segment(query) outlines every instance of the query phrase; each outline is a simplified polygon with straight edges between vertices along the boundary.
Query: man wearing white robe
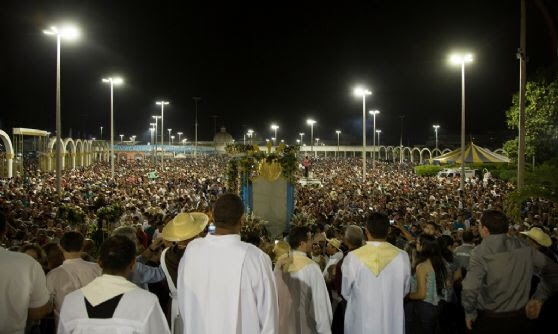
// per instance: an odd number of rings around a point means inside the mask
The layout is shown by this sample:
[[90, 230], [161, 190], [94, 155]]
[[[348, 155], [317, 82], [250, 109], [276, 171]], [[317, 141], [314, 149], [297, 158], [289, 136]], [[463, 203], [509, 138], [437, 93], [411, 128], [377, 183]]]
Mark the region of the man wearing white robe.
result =
[[101, 274], [102, 270], [97, 263], [84, 261], [81, 257], [81, 250], [83, 246], [84, 238], [81, 233], [74, 231], [69, 231], [64, 233], [60, 241], [59, 247], [63, 254], [65, 260], [62, 265], [55, 268], [48, 273], [46, 277], [47, 287], [54, 298], [54, 313], [57, 320], [58, 318], [63, 301], [66, 295], [88, 284]]
[[166, 319], [155, 295], [138, 287], [127, 279], [135, 264], [135, 256], [136, 248], [134, 243], [126, 237], [117, 235], [107, 239], [101, 247], [99, 261], [103, 271], [103, 275], [95, 279], [90, 283], [82, 288], [72, 292], [66, 296], [62, 305], [57, 334], [76, 333], [106, 334], [119, 333], [154, 333], [171, 334]]
[[310, 250], [312, 243], [309, 229], [305, 227], [293, 227], [289, 234], [289, 243], [293, 251], [289, 254], [283, 255], [278, 261], [275, 268], [275, 273], [279, 302], [279, 314], [280, 318], [279, 329], [279, 334], [294, 334], [331, 333], [332, 311], [328, 291], [322, 274], [318, 265], [306, 255]]
[[342, 265], [342, 295], [347, 301], [347, 307], [345, 315], [345, 333], [357, 334], [368, 333], [403, 334], [405, 330], [405, 325], [403, 301], [410, 288], [410, 264], [408, 254], [385, 241], [389, 231], [390, 225], [387, 216], [379, 213], [373, 213], [368, 219], [366, 225], [367, 244], [351, 252], [346, 256]]
[[278, 323], [278, 313], [277, 296], [271, 261], [268, 255], [252, 245], [241, 241], [239, 236], [244, 207], [241, 198], [233, 194], [224, 194], [216, 202], [213, 209], [215, 234], [197, 239], [189, 243], [179, 265], [177, 288], [179, 309], [182, 316], [185, 334], [238, 333], [246, 334], [261, 333], [277, 333]]

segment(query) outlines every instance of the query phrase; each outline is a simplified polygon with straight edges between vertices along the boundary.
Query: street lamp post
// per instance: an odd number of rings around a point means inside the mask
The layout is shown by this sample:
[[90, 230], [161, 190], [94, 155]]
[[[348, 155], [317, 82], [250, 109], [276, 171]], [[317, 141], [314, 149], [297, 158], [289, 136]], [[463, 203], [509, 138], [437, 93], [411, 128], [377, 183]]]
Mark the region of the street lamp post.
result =
[[334, 131], [336, 132], [337, 136], [337, 147], [336, 158], [337, 156], [339, 151], [340, 137], [341, 131], [339, 130]]
[[58, 196], [62, 196], [61, 189], [61, 174], [62, 160], [61, 119], [60, 75], [60, 64], [61, 42], [62, 38], [69, 40], [75, 39], [79, 36], [79, 32], [76, 27], [67, 26], [60, 29], [54, 26], [47, 30], [43, 30], [43, 33], [47, 35], [55, 36], [57, 41], [57, 58], [56, 81], [56, 158], [56, 188]]
[[100, 140], [102, 140], [102, 138], [103, 126], [100, 126]]
[[174, 141], [175, 136], [173, 134], [170, 138], [170, 143], [171, 147]]
[[464, 193], [465, 185], [465, 121], [465, 64], [472, 62], [473, 58], [472, 54], [454, 54], [450, 56], [450, 61], [455, 65], [461, 65], [461, 71], [461, 108], [461, 166], [460, 189]]
[[315, 152], [313, 148], [314, 147], [313, 132], [313, 128], [316, 121], [312, 119], [308, 119], [307, 122], [308, 126], [309, 124], [311, 128], [311, 151], [314, 151], [314, 157], [317, 153]]
[[156, 157], [158, 153], [157, 150], [158, 147], [157, 146], [158, 126], [158, 119], [162, 117], [160, 116], [153, 116], [151, 117], [155, 119], [154, 142], [154, 146], [155, 154], [154, 153], [155, 159], [154, 159], [156, 162]]
[[[110, 99], [111, 103], [110, 110], [111, 108], [110, 115], [110, 150], [111, 158], [110, 156], [111, 166], [111, 179], [114, 180], [114, 120], [113, 95], [113, 91], [114, 85], [119, 85], [123, 83], [122, 78], [116, 77], [111, 77], [107, 78], [102, 78], [102, 82], [110, 84]], [[102, 134], [102, 126], [101, 128], [101, 136]]]
[[164, 118], [164, 106], [169, 104], [169, 102], [168, 101], [160, 100], [162, 101], [157, 101], [156, 104], [161, 106], [161, 151], [162, 149], [161, 158], [161, 167], [163, 170], [164, 166]]
[[252, 145], [252, 138], [254, 131], [251, 129], [250, 128], [247, 132], [247, 134], [250, 140], [250, 145]]
[[172, 129], [168, 128], [170, 129], [167, 129], [169, 134], [169, 145], [172, 145], [171, 139], [171, 135]]
[[375, 167], [376, 146], [375, 140], [376, 126], [376, 115], [380, 113], [380, 111], [378, 110], [372, 110], [368, 112], [370, 113], [369, 114], [373, 116], [373, 142], [372, 169], [376, 168]]
[[300, 134], [299, 132], [300, 138], [300, 144], [303, 145], [304, 143], [303, 142], [303, 138], [304, 134], [302, 131]]
[[198, 101], [202, 100], [201, 99], [201, 97], [193, 97], [193, 98], [195, 105], [195, 136], [194, 141], [195, 139], [194, 153], [194, 157], [197, 157], [197, 153], [198, 137], [198, 116], [197, 118], [198, 112]]
[[434, 125], [433, 126], [435, 133], [435, 149], [438, 149], [438, 130], [440, 127], [440, 125], [436, 125], [438, 124]]
[[276, 145], [277, 133], [277, 129], [278, 131], [279, 126], [275, 124], [272, 124], [271, 127], [272, 130], [274, 130], [274, 133], [273, 144]]
[[362, 152], [362, 180], [365, 181], [366, 179], [366, 115], [366, 96], [372, 94], [371, 91], [364, 88], [359, 87], [354, 90], [354, 94], [357, 96], [361, 96], [363, 101], [362, 116], [363, 126], [362, 135], [363, 139]]
[[119, 135], [120, 137], [120, 144], [124, 143], [123, 142], [123, 136], [125, 135], [121, 134]]
[[178, 136], [178, 143], [180, 143], [182, 134], [184, 133], [182, 132], [177, 132]]
[[[376, 132], [378, 139], [378, 147], [380, 147], [380, 135], [382, 131], [382, 130], [379, 129], [374, 131]], [[378, 159], [382, 158], [381, 157], [379, 149], [378, 150]]]

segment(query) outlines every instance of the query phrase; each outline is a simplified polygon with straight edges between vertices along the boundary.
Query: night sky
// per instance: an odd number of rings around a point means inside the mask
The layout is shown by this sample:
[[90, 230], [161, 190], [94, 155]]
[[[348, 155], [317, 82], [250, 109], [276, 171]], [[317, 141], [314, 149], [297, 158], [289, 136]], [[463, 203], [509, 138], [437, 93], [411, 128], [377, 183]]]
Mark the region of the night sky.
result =
[[[448, 65], [447, 56], [454, 50], [469, 50], [476, 59], [466, 70], [467, 135], [471, 137], [492, 137], [494, 148], [515, 132], [506, 131], [505, 114], [519, 85], [519, 64], [516, 53], [519, 43], [520, 0], [417, 1], [315, 2], [258, 2], [254, 4], [200, 2], [134, 1], [3, 1], [0, 5], [2, 78], [0, 128], [10, 134], [13, 126], [55, 131], [56, 40], [41, 33], [43, 29], [63, 21], [75, 22], [83, 32], [80, 41], [62, 44], [62, 133], [77, 138], [99, 137], [103, 125], [103, 139], [109, 139], [110, 111], [109, 87], [101, 82], [101, 78], [114, 74], [123, 75], [126, 85], [115, 89], [115, 141], [119, 134], [137, 135], [138, 140], [148, 141], [151, 115], [161, 114], [154, 101], [164, 99], [172, 102], [165, 110], [165, 127], [184, 132], [183, 138], [194, 139], [194, 96], [203, 97], [198, 105], [199, 141], [213, 138], [215, 115], [217, 130], [223, 125], [239, 141], [246, 129], [254, 129], [259, 138], [272, 138], [271, 123], [279, 124], [278, 137], [292, 144], [303, 131], [308, 142], [310, 130], [305, 121], [310, 117], [316, 120], [313, 137], [335, 146], [337, 138], [334, 130], [342, 130], [341, 143], [361, 145], [362, 141], [362, 100], [351, 93], [358, 83], [368, 87], [374, 94], [367, 98], [367, 109], [379, 109], [375, 128], [382, 129], [381, 144], [399, 145], [402, 123], [404, 144], [423, 145], [434, 138], [433, 124], [440, 124], [440, 142], [460, 135], [461, 85], [460, 68]], [[527, 67], [530, 75], [557, 60], [550, 31], [541, 11], [532, 1], [528, 1]], [[558, 4], [542, 0], [554, 20], [558, 22]], [[367, 126], [372, 127], [371, 117], [367, 115]]]

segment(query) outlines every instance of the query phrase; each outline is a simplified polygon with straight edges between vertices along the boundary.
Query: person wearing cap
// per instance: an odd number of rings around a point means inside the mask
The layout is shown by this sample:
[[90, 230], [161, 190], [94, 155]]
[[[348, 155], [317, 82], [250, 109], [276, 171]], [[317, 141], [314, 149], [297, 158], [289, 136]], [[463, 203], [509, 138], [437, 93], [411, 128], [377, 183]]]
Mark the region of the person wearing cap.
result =
[[177, 286], [179, 310], [183, 321], [184, 333], [224, 333], [276, 333], [278, 328], [278, 312], [277, 295], [271, 260], [268, 255], [253, 245], [241, 241], [240, 236], [241, 224], [244, 213], [244, 204], [238, 195], [229, 193], [220, 196], [214, 204], [213, 213], [215, 232], [191, 241], [179, 263]]
[[[541, 298], [538, 296], [532, 299], [531, 303], [539, 303], [535, 298], [546, 299], [543, 304], [541, 299], [541, 308], [536, 312], [538, 313], [534, 322], [534, 331], [538, 333], [544, 333], [550, 328], [554, 327], [555, 322], [554, 318], [558, 310], [558, 295], [556, 292], [552, 293], [549, 290], [548, 297], [546, 295]], [[528, 231], [519, 232], [520, 234], [525, 235], [533, 247], [546, 256], [547, 262], [558, 263], [558, 255], [550, 248], [552, 245], [552, 238], [539, 227], [533, 227]], [[532, 288], [539, 285], [541, 278], [535, 274], [532, 279]]]
[[369, 241], [363, 246], [352, 251], [345, 257], [341, 268], [342, 272], [342, 295], [347, 301], [344, 324], [345, 333], [358, 334], [370, 333], [401, 334], [405, 333], [405, 323], [403, 302], [410, 289], [411, 275], [411, 266], [407, 252], [399, 249], [386, 241], [390, 227], [389, 219], [386, 215], [379, 213], [373, 213], [366, 220], [366, 235]]
[[480, 222], [479, 230], [483, 239], [481, 243], [472, 250], [469, 263], [469, 269], [462, 285], [462, 302], [465, 312], [465, 319], [467, 328], [475, 333], [505, 332], [509, 334], [530, 332], [531, 325], [525, 312], [530, 310], [528, 305], [532, 274], [541, 272], [546, 264], [544, 255], [517, 238], [511, 237], [507, 234], [509, 226], [508, 218], [501, 211], [489, 209], [483, 212]]
[[164, 240], [174, 244], [170, 247], [166, 248], [161, 254], [161, 267], [165, 274], [171, 298], [170, 322], [171, 332], [176, 333], [182, 332], [182, 321], [178, 311], [177, 289], [176, 290], [179, 263], [189, 242], [202, 233], [207, 225], [209, 218], [206, 214], [198, 212], [193, 212], [189, 213], [181, 213], [174, 217], [163, 229], [161, 235]]
[[327, 239], [326, 253], [328, 257], [328, 260], [323, 271], [324, 279], [328, 282], [334, 278], [335, 271], [334, 270], [336, 263], [343, 257], [343, 253], [341, 250], [341, 241], [335, 238], [330, 238], [332, 239]]
[[312, 244], [311, 231], [305, 226], [291, 228], [287, 239], [292, 250], [290, 254], [286, 254], [278, 260], [274, 270], [277, 288], [279, 307], [279, 334], [331, 333], [332, 311], [328, 291], [320, 267], [311, 259], [307, 255]]

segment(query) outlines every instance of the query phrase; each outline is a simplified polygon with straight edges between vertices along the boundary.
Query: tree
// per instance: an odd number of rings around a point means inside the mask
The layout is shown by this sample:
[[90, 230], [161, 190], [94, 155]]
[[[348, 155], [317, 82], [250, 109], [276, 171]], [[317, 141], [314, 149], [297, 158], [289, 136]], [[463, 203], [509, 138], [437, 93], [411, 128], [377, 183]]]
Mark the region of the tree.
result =
[[[554, 158], [558, 156], [558, 76], [554, 74], [549, 78], [542, 76], [538, 80], [527, 82], [526, 87], [525, 111], [526, 117], [525, 122], [526, 154], [526, 160], [529, 161], [535, 156], [536, 160], [542, 162]], [[509, 128], [517, 130], [518, 126], [519, 108], [519, 99], [518, 94], [514, 94], [512, 105], [506, 113], [506, 121]], [[504, 143], [504, 147], [512, 159], [517, 160], [517, 138]]]

